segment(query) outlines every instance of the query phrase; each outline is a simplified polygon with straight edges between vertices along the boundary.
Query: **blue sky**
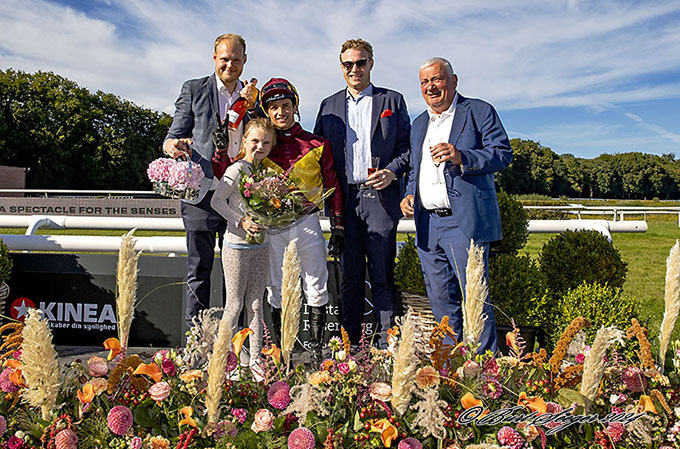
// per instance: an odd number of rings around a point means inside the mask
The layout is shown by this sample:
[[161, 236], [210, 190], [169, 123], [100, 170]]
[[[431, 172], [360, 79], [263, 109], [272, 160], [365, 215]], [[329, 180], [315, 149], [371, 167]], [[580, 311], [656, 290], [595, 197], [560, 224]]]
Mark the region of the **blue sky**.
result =
[[192, 2], [151, 0], [0, 0], [0, 69], [54, 71], [90, 89], [110, 92], [153, 109], [173, 113], [173, 105], [183, 81], [212, 73], [212, 41], [223, 32], [242, 33], [248, 44], [244, 78], [257, 77], [261, 84], [273, 76], [284, 76], [295, 84], [301, 96], [302, 126], [312, 128], [320, 100], [345, 86], [337, 57], [343, 40], [359, 36], [373, 43], [375, 51], [374, 84], [399, 90], [405, 97], [412, 117], [425, 110], [418, 84], [418, 66], [431, 55], [449, 58], [459, 76], [459, 91], [465, 96], [482, 98], [495, 105], [510, 136], [536, 140], [558, 152], [591, 158], [603, 153], [637, 151], [680, 154], [680, 1], [600, 1], [471, 0], [457, 1], [365, 0], [261, 0], [241, 1], [205, 0]]

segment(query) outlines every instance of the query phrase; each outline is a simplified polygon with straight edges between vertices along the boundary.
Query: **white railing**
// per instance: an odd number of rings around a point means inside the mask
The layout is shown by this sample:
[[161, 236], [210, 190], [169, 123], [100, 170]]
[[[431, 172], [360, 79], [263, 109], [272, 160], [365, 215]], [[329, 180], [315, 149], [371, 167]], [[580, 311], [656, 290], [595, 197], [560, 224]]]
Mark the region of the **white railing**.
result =
[[[182, 219], [160, 218], [110, 217], [45, 216], [0, 216], [0, 227], [27, 227], [25, 235], [6, 234], [0, 236], [10, 250], [19, 251], [100, 252], [116, 252], [120, 245], [120, 237], [100, 236], [54, 235], [34, 235], [40, 227], [55, 229], [112, 229], [125, 230], [132, 229], [178, 231], [183, 231]], [[590, 229], [600, 232], [611, 241], [611, 232], [647, 232], [647, 223], [642, 221], [570, 220], [529, 220], [529, 233], [559, 233], [567, 230]], [[186, 243], [184, 237], [156, 236], [154, 237], [138, 237], [136, 249], [151, 253], [186, 254]], [[415, 222], [411, 219], [402, 219], [398, 226], [398, 233], [415, 233]], [[330, 221], [322, 216], [321, 223], [322, 230], [327, 233], [330, 229]]]
[[678, 215], [678, 226], [680, 226], [680, 206], [590, 206], [586, 206], [579, 204], [571, 204], [566, 206], [552, 206], [548, 205], [540, 206], [522, 206], [527, 210], [534, 210], [563, 211], [576, 216], [581, 219], [583, 215], [605, 215], [612, 214], [613, 221], [623, 221], [626, 215], [642, 215], [644, 221], [648, 215], [660, 214], [669, 215]]

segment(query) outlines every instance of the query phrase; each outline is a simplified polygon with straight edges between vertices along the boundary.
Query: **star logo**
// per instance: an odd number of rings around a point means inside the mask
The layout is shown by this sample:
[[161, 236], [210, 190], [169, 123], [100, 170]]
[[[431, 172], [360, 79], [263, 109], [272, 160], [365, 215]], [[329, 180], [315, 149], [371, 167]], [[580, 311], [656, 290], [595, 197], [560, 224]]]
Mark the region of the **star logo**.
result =
[[23, 322], [28, 315], [28, 310], [31, 308], [35, 308], [34, 302], [27, 298], [22, 297], [17, 299], [10, 305], [10, 314], [13, 318]]

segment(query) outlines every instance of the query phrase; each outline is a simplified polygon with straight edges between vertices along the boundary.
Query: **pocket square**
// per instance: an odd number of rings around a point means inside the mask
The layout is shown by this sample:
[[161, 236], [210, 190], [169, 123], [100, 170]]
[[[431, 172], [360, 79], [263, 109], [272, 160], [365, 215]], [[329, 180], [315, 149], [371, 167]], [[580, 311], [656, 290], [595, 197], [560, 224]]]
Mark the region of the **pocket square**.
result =
[[388, 117], [393, 115], [393, 113], [390, 109], [386, 109], [381, 113], [380, 118]]

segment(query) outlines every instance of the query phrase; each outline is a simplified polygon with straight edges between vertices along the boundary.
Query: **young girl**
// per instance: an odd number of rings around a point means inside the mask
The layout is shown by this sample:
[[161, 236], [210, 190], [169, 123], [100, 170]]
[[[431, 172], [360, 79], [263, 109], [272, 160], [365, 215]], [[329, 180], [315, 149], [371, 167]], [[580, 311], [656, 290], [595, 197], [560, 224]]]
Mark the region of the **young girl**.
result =
[[226, 287], [226, 300], [225, 313], [232, 329], [232, 336], [236, 333], [237, 321], [244, 304], [246, 308], [246, 325], [255, 332], [249, 337], [250, 359], [251, 371], [256, 379], [260, 378], [262, 371], [258, 364], [262, 341], [262, 306], [268, 269], [268, 254], [266, 241], [262, 244], [249, 244], [246, 240], [247, 235], [255, 235], [264, 231], [262, 227], [254, 222], [246, 213], [241, 196], [238, 190], [238, 181], [242, 172], [250, 173], [253, 165], [259, 164], [269, 153], [275, 144], [276, 134], [272, 124], [268, 119], [258, 118], [249, 122], [244, 129], [241, 149], [236, 161], [228, 167], [211, 200], [211, 207], [226, 219], [227, 225], [222, 252], [223, 269]]

